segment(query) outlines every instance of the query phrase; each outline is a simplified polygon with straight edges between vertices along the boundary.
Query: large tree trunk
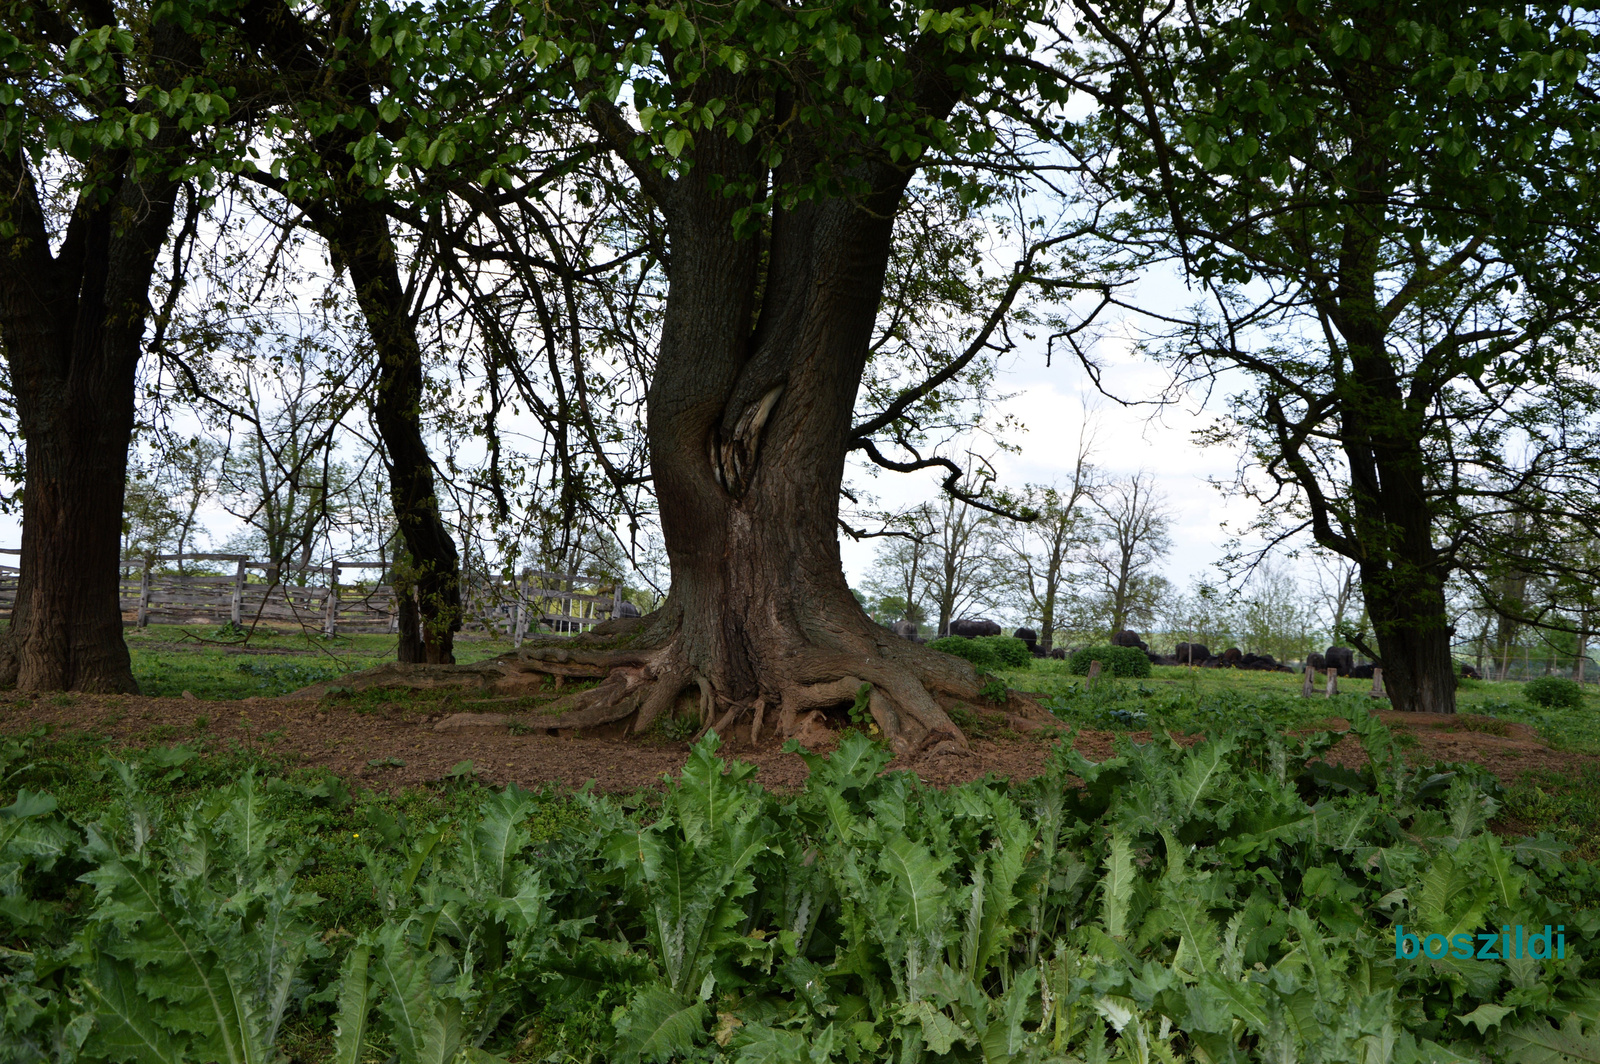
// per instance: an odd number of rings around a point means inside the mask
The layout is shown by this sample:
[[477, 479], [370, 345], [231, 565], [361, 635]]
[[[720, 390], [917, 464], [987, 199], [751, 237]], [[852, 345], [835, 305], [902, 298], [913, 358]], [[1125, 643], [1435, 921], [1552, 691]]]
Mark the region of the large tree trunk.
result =
[[391, 502], [413, 571], [409, 588], [396, 587], [397, 596], [414, 592], [415, 608], [401, 608], [398, 661], [453, 664], [453, 639], [462, 622], [459, 553], [440, 513], [432, 464], [421, 429], [424, 375], [421, 350], [406, 302], [388, 221], [379, 206], [352, 194], [331, 208], [316, 209], [311, 216], [348, 272], [378, 356], [378, 374], [371, 401], [373, 419], [388, 458]]
[[[0, 684], [26, 690], [137, 691], [122, 630], [119, 561], [127, 456], [135, 415], [135, 380], [155, 258], [173, 220], [177, 184], [160, 176], [165, 168], [151, 165], [140, 175], [114, 178], [109, 190], [93, 189], [83, 193], [58, 254], [52, 255], [42, 206], [30, 171], [16, 158], [0, 160], [0, 179], [10, 190], [15, 235], [0, 242], [0, 323], [26, 456], [19, 586], [10, 627], [0, 642]], [[133, 169], [126, 159], [108, 162], [113, 171]]]
[[1387, 346], [1387, 330], [1376, 300], [1376, 238], [1361, 236], [1361, 221], [1353, 220], [1347, 234], [1345, 293], [1335, 317], [1348, 345], [1349, 372], [1340, 385], [1344, 452], [1350, 467], [1352, 512], [1364, 600], [1373, 623], [1387, 691], [1396, 710], [1441, 713], [1455, 713], [1455, 672], [1450, 650], [1451, 634], [1443, 586], [1449, 570], [1433, 542], [1434, 513], [1427, 494], [1428, 465], [1421, 441], [1424, 411], [1408, 400]]
[[[707, 175], [755, 167], [754, 151], [706, 136], [691, 172], [680, 178], [666, 209], [671, 235], [670, 285], [660, 355], [648, 399], [652, 467], [673, 580], [668, 599], [626, 646], [630, 665], [595, 690], [573, 698], [568, 721], [594, 723], [632, 715], [635, 732], [673, 709], [682, 693], [698, 691], [702, 721], [724, 728], [744, 715], [789, 729], [808, 711], [838, 709], [863, 699], [886, 740], [899, 753], [964, 749], [967, 742], [940, 702], [979, 697], [977, 676], [966, 662], [896, 637], [869, 619], [846, 586], [838, 544], [838, 504], [857, 388], [862, 375], [888, 258], [893, 212], [905, 179], [878, 174], [882, 191], [865, 204], [826, 199], [775, 212], [765, 259], [758, 239], [736, 239], [730, 217], [739, 201], [706, 192]], [[552, 648], [536, 648], [527, 657], [563, 653]]]

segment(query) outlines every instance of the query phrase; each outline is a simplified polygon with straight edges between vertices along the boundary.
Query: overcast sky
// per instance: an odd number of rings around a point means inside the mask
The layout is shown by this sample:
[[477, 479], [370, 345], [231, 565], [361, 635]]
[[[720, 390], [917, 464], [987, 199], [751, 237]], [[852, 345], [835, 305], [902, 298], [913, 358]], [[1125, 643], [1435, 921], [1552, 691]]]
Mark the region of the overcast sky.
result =
[[[1143, 470], [1153, 475], [1173, 512], [1172, 551], [1161, 568], [1175, 585], [1185, 589], [1197, 574], [1214, 579], [1227, 542], [1257, 511], [1247, 500], [1226, 497], [1208, 482], [1208, 477], [1231, 483], [1244, 453], [1237, 448], [1201, 447], [1192, 435], [1225, 413], [1225, 396], [1219, 391], [1201, 408], [1204, 396], [1192, 395], [1165, 405], [1123, 406], [1103, 397], [1076, 358], [1057, 354], [1048, 368], [1041, 345], [1008, 355], [994, 391], [1013, 395], [1004, 408], [1022, 427], [1010, 440], [1020, 446], [1020, 452], [993, 451], [992, 462], [1004, 487], [1063, 482], [1070, 476], [1087, 407], [1093, 424], [1093, 464], [1108, 477], [1128, 476]], [[1101, 382], [1107, 392], [1129, 402], [1151, 402], [1166, 391], [1171, 378], [1168, 369], [1133, 351], [1131, 342], [1112, 334], [1098, 341], [1092, 352], [1102, 367]], [[911, 505], [936, 496], [942, 474], [881, 474], [869, 478], [854, 470], [849, 479], [871, 491], [884, 509]], [[844, 565], [853, 586], [859, 586], [878, 548], [877, 542], [843, 539]], [[1141, 297], [1176, 305], [1193, 300], [1176, 280], [1157, 279], [1140, 283]]]

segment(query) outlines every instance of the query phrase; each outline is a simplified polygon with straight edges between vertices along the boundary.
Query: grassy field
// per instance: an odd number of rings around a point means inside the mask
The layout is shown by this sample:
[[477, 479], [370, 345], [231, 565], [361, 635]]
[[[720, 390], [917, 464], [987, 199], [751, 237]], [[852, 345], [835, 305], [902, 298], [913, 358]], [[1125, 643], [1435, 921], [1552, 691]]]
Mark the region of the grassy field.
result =
[[[1301, 698], [1302, 677], [1288, 673], [1154, 666], [1149, 680], [1104, 680], [1091, 689], [1083, 677], [1070, 675], [1064, 660], [1036, 660], [1029, 669], [1006, 670], [999, 676], [1010, 688], [1035, 693], [1061, 718], [1081, 726], [1112, 729], [1195, 728], [1249, 714], [1283, 727], [1343, 714], [1339, 706], [1372, 705], [1370, 681], [1343, 679], [1340, 694], [1330, 701], [1319, 692], [1310, 699]], [[1458, 689], [1458, 710], [1529, 724], [1557, 749], [1600, 755], [1600, 693], [1590, 686], [1581, 710], [1545, 709], [1522, 699], [1523, 683], [1461, 680]]]
[[[1083, 678], [1069, 674], [1063, 661], [1039, 660], [1030, 669], [1008, 670], [1001, 677], [1010, 688], [1037, 693], [1061, 720], [1080, 727], [1118, 731], [1171, 729], [1179, 732], [1211, 729], [1250, 719], [1279, 729], [1304, 725], [1332, 716], [1347, 716], [1375, 705], [1369, 694], [1371, 681], [1345, 680], [1335, 698], [1301, 697], [1301, 677], [1292, 674], [1157, 666], [1148, 680], [1102, 680], [1091, 688]], [[1574, 774], [1530, 773], [1505, 789], [1502, 811], [1512, 821], [1552, 831], [1583, 858], [1600, 861], [1600, 766], [1591, 765]], [[1600, 694], [1588, 693], [1581, 709], [1546, 709], [1523, 700], [1523, 683], [1462, 680], [1458, 689], [1458, 711], [1528, 724], [1557, 750], [1600, 755]]]
[[[1302, 698], [1300, 676], [1282, 673], [1156, 667], [1146, 680], [1103, 680], [1092, 687], [1067, 671], [1065, 662], [1047, 659], [999, 675], [1008, 687], [1035, 693], [1067, 725], [1115, 731], [1206, 730], [1251, 719], [1276, 728], [1296, 727], [1373, 706], [1368, 681], [1346, 680], [1336, 698]], [[318, 635], [260, 633], [244, 645], [216, 641], [216, 633], [191, 627], [155, 626], [127, 633], [136, 677], [144, 694], [171, 697], [187, 691], [204, 700], [278, 695], [394, 658], [393, 636], [355, 635], [325, 639]], [[1506, 791], [1505, 812], [1519, 821], [1549, 827], [1588, 856], [1600, 856], [1600, 770], [1573, 777], [1545, 773], [1527, 776]], [[1556, 749], [1600, 755], [1600, 694], [1589, 694], [1581, 710], [1545, 709], [1525, 702], [1519, 682], [1462, 681], [1457, 695], [1460, 711], [1530, 724]], [[455, 791], [422, 790], [333, 807], [325, 799], [294, 799], [296, 809], [313, 820], [302, 826], [335, 840], [361, 825], [365, 816], [448, 815]], [[214, 780], [231, 778], [241, 767], [219, 751], [171, 773], [172, 795], [187, 799]], [[74, 771], [82, 795], [63, 795], [63, 805], [92, 816], [92, 805], [110, 800], [103, 772], [92, 779]], [[50, 742], [47, 761], [80, 765], [103, 756], [93, 740]], [[458, 661], [472, 662], [510, 650], [507, 641], [471, 637], [457, 640]], [[317, 887], [332, 899], [354, 897], [333, 850], [320, 860], [328, 878]], [[311, 792], [328, 787], [309, 774]]]
[[[232, 642], [216, 631], [199, 626], [152, 625], [144, 629], [129, 629], [126, 633], [134, 673], [142, 694], [158, 697], [180, 696], [185, 690], [204, 700], [278, 696], [346, 673], [394, 660], [396, 640], [394, 635], [352, 635], [327, 638], [317, 634], [260, 629], [246, 642]], [[466, 664], [511, 650], [510, 641], [457, 635], [456, 661]]]

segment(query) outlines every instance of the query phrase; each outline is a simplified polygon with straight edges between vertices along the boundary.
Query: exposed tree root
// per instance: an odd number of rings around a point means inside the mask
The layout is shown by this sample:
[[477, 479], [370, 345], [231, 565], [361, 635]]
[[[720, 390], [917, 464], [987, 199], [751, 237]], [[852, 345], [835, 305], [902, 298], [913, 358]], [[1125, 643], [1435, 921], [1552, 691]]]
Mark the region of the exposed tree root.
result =
[[[318, 696], [337, 686], [357, 691], [378, 687], [405, 689], [475, 688], [487, 698], [511, 698], [545, 690], [546, 676], [558, 689], [565, 679], [599, 679], [597, 685], [556, 698], [531, 724], [560, 733], [620, 727], [637, 736], [664, 719], [692, 718], [701, 737], [711, 729], [726, 737], [747, 725], [753, 743], [771, 726], [782, 737], [816, 738], [828, 721], [845, 719], [864, 691], [866, 707], [887, 745], [899, 756], [964, 754], [969, 744], [948, 711], [960, 705], [983, 705], [979, 680], [969, 663], [898, 638], [879, 628], [865, 639], [853, 633], [830, 632], [827, 644], [793, 641], [761, 657], [755, 689], [740, 693], [729, 691], [712, 670], [696, 667], [680, 630], [652, 617], [613, 622], [577, 637], [531, 643], [491, 661], [466, 666], [386, 665], [296, 693]], [[1012, 691], [1005, 709], [1018, 722], [1047, 721], [1050, 714], [1031, 700]]]

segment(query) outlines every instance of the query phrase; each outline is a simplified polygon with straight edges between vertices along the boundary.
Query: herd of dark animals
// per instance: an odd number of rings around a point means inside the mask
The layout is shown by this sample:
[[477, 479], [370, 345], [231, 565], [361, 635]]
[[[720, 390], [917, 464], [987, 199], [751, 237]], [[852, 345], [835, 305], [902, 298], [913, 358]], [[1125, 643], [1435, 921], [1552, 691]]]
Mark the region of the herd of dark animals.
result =
[[[1294, 672], [1291, 667], [1278, 661], [1270, 654], [1243, 653], [1239, 648], [1229, 648], [1219, 655], [1213, 654], [1204, 644], [1179, 642], [1171, 655], [1153, 654], [1137, 632], [1125, 629], [1112, 636], [1112, 645], [1136, 648], [1145, 652], [1153, 665], [1190, 665], [1209, 668], [1235, 668], [1244, 670]], [[1325, 652], [1308, 654], [1305, 664], [1319, 673], [1332, 669], [1340, 676], [1358, 679], [1371, 679], [1376, 666], [1370, 663], [1357, 665], [1351, 648], [1331, 646]], [[950, 622], [948, 635], [972, 638], [1002, 634], [1002, 626], [989, 619], [962, 618]], [[1047, 652], [1039, 645], [1036, 631], [1026, 626], [1014, 630], [1013, 635], [1025, 643], [1034, 657], [1064, 659], [1067, 655], [1065, 648], [1057, 647]], [[918, 624], [905, 620], [896, 620], [888, 626], [893, 633], [908, 640], [920, 641]], [[637, 617], [641, 612], [631, 602], [622, 601], [619, 616]], [[1463, 678], [1482, 679], [1480, 671], [1463, 662], [1460, 667]]]
[[[1204, 644], [1179, 642], [1171, 655], [1153, 654], [1137, 632], [1125, 629], [1112, 636], [1112, 645], [1136, 648], [1146, 653], [1151, 663], [1157, 665], [1190, 665], [1209, 668], [1235, 668], [1243, 670], [1292, 672], [1297, 671], [1268, 654], [1245, 653], [1238, 648], [1230, 648], [1219, 654], [1213, 654]], [[1341, 677], [1372, 680], [1376, 664], [1355, 664], [1353, 649], [1331, 645], [1325, 652], [1308, 654], [1305, 664], [1319, 673], [1332, 669]], [[950, 622], [948, 635], [971, 638], [1002, 634], [1001, 626], [991, 620], [963, 618]], [[1034, 657], [1046, 657], [1047, 653], [1038, 643], [1037, 631], [1027, 627], [1014, 629], [1013, 636], [1025, 643]], [[903, 638], [918, 640], [918, 625], [902, 620], [891, 623], [890, 630]], [[1481, 674], [1469, 664], [1461, 663], [1461, 673], [1464, 678], [1481, 679]], [[1066, 648], [1056, 647], [1047, 652], [1050, 658], [1063, 659], [1067, 656]]]

